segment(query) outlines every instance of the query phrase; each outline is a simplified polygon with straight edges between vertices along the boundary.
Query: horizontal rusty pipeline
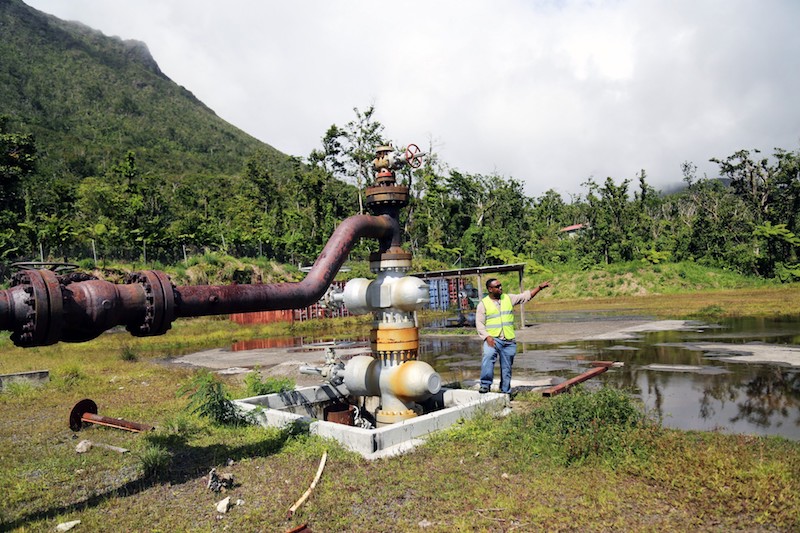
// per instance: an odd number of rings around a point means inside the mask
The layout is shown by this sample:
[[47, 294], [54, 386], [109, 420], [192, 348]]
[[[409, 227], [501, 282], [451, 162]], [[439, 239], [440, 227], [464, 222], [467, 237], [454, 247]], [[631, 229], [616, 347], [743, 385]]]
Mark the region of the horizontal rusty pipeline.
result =
[[0, 291], [0, 330], [12, 331], [12, 340], [19, 346], [40, 346], [62, 341], [79, 342], [88, 340], [115, 326], [124, 325], [134, 335], [142, 336], [164, 334], [174, 318], [302, 308], [319, 300], [325, 293], [352, 249], [361, 237], [379, 239], [381, 252], [400, 248], [400, 229], [396, 219], [390, 215], [355, 215], [345, 220], [337, 227], [303, 281], [271, 284], [216, 286], [186, 286], [174, 287], [162, 271], [145, 271], [132, 274], [124, 285], [98, 280], [67, 282], [58, 280], [52, 271], [27, 271], [19, 275], [10, 289]]

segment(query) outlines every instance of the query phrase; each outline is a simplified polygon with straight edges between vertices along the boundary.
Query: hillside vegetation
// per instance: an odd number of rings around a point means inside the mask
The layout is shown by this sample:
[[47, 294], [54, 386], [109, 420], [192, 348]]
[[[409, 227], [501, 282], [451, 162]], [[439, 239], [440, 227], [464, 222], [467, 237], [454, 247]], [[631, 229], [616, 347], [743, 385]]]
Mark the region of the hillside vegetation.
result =
[[99, 177], [124, 158], [127, 151], [134, 150], [142, 172], [159, 176], [204, 172], [232, 174], [240, 172], [246, 159], [259, 149], [270, 153], [276, 163], [288, 161], [288, 157], [220, 119], [188, 90], [172, 82], [160, 69], [145, 43], [110, 37], [79, 23], [63, 21], [30, 8], [18, 0], [0, 0], [0, 114], [9, 115], [14, 127], [35, 137], [42, 174], [57, 174], [63, 178]]
[[[293, 261], [293, 256], [307, 257], [316, 251], [338, 221], [355, 211], [357, 195], [344, 183], [307, 166], [225, 122], [187, 90], [171, 81], [160, 69], [144, 43], [110, 37], [78, 23], [62, 21], [28, 7], [19, 0], [0, 0], [0, 249], [0, 261], [30, 260], [38, 257], [76, 259], [97, 256], [106, 260], [155, 259], [170, 262], [207, 249], [238, 254], [262, 255]], [[8, 272], [0, 266], [0, 278]]]
[[[143, 43], [110, 37], [75, 23], [64, 22], [29, 8], [19, 0], [0, 0], [0, 215], [0, 278], [6, 277], [11, 261], [44, 258], [95, 262], [176, 265], [210, 253], [295, 265], [312, 263], [339, 222], [363, 210], [363, 188], [372, 184], [370, 163], [376, 147], [390, 142], [372, 107], [355, 110], [355, 119], [342, 126], [333, 125], [321, 136], [321, 146], [305, 158], [285, 156], [226, 123], [184, 89], [167, 79]], [[800, 281], [800, 152], [776, 148], [770, 157], [755, 149], [742, 149], [730, 155], [707, 154], [720, 168], [716, 178], [697, 177], [695, 165], [686, 161], [675, 180], [683, 179], [685, 188], [667, 195], [653, 189], [643, 168], [635, 177], [588, 179], [583, 192], [566, 200], [552, 188], [535, 199], [527, 196], [520, 178], [475, 174], [449, 167], [434, 151], [419, 169], [399, 171], [399, 180], [410, 187], [410, 205], [400, 215], [407, 248], [418, 261], [418, 270], [525, 262], [532, 278], [570, 273], [575, 298], [665, 292], [658, 287], [719, 288], [731, 283], [729, 273], [785, 282]], [[365, 240], [352, 251], [351, 260], [364, 260], [377, 243]], [[534, 167], [524, 180], [547, 181]], [[715, 274], [700, 282], [694, 266]]]

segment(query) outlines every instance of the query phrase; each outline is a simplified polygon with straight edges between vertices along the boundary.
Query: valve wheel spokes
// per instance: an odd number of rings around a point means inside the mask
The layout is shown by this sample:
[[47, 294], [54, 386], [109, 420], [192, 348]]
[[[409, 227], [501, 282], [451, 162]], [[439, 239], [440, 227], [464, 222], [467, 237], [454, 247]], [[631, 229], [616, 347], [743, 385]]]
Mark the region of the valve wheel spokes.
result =
[[18, 262], [12, 263], [11, 267], [20, 270], [50, 270], [57, 273], [63, 273], [70, 272], [78, 268], [77, 264], [62, 262], [50, 262], [44, 261], [42, 262]]
[[422, 161], [418, 154], [420, 154], [420, 148], [415, 144], [409, 144], [405, 151], [405, 158], [409, 165], [413, 168], [418, 168], [422, 165]]

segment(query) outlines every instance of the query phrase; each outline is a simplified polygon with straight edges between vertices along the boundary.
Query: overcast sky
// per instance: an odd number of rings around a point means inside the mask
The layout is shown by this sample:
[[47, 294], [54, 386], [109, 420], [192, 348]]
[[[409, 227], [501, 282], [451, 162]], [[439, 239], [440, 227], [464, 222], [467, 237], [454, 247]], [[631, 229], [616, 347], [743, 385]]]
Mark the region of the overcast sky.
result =
[[525, 183], [526, 194], [537, 196], [551, 188], [565, 195], [585, 194], [585, 180], [634, 179], [645, 168], [651, 185], [662, 190], [681, 182], [680, 163], [690, 160], [711, 177], [718, 167], [707, 159], [727, 156], [742, 148], [799, 150], [800, 138], [800, 0], [672, 0], [668, 1], [452, 0], [385, 2], [374, 0], [25, 0], [29, 5], [63, 19], [80, 21], [106, 34], [145, 42], [164, 73], [235, 126], [288, 154], [305, 157], [317, 147], [330, 124], [343, 125], [354, 118], [353, 107], [364, 109], [372, 103], [389, 139], [399, 146], [417, 142], [424, 150], [432, 142], [444, 163], [463, 172], [510, 176]]

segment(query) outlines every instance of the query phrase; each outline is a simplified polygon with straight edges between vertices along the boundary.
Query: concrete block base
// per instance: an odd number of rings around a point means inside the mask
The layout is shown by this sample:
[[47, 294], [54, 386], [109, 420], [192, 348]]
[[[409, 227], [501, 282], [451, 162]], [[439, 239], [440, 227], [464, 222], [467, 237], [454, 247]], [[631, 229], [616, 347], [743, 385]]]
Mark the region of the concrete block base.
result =
[[9, 374], [4, 374], [0, 375], [0, 392], [12, 383], [26, 383], [36, 387], [41, 386], [49, 382], [49, 370], [42, 370], [38, 371], [32, 371]]
[[346, 389], [327, 385], [300, 388], [282, 393], [242, 399], [233, 401], [241, 410], [252, 414], [259, 424], [265, 427], [282, 427], [294, 425], [310, 433], [335, 440], [348, 449], [356, 452], [369, 459], [391, 456], [410, 450], [419, 444], [426, 435], [446, 428], [463, 419], [468, 419], [482, 413], [504, 414], [509, 406], [509, 398], [506, 394], [492, 393], [481, 394], [470, 390], [444, 388], [423, 404], [424, 415], [376, 429], [367, 429], [323, 421], [323, 409], [330, 404], [343, 401], [346, 396]]

